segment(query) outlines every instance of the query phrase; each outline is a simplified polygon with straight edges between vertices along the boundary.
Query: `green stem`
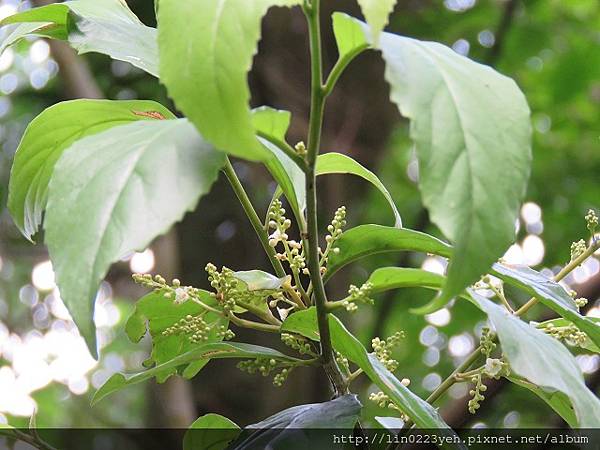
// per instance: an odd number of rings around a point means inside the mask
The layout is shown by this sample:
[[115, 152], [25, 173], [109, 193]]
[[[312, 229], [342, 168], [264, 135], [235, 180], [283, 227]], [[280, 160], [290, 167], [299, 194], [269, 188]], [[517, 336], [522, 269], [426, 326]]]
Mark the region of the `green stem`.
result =
[[316, 306], [321, 345], [321, 357], [324, 368], [333, 385], [336, 396], [342, 395], [348, 392], [347, 382], [337, 365], [332, 344], [327, 310], [326, 306], [327, 300], [320, 269], [318, 247], [318, 229], [316, 183], [316, 160], [319, 152], [323, 123], [325, 97], [322, 85], [323, 81], [322, 46], [320, 24], [320, 0], [313, 0], [310, 5], [304, 4], [303, 10], [307, 18], [310, 38], [311, 62], [311, 113], [310, 117], [307, 156], [306, 186], [307, 206], [307, 229], [302, 239], [307, 243], [308, 268], [314, 288], [314, 302]]
[[280, 333], [280, 326], [269, 324], [262, 323], [251, 321], [237, 317], [234, 313], [230, 313], [228, 316], [231, 322], [240, 327], [257, 330], [258, 331], [274, 333]]
[[234, 169], [229, 158], [227, 158], [224, 171], [235, 193], [242, 205], [244, 210], [262, 245], [278, 277], [285, 277], [286, 273], [281, 263], [276, 257], [276, 253], [273, 247], [269, 246], [269, 239], [261, 221], [255, 210]]
[[337, 61], [335, 65], [331, 71], [325, 84], [323, 88], [323, 92], [325, 97], [329, 96], [333, 91], [339, 79], [345, 70], [352, 61], [359, 55], [364, 51], [369, 48], [369, 44], [364, 44], [343, 56]]

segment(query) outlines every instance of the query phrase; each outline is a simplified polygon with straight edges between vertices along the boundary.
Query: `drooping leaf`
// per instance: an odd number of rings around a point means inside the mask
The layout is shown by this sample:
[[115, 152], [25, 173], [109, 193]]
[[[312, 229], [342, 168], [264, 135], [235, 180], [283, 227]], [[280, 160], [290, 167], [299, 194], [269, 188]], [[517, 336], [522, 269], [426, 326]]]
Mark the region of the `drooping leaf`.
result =
[[398, 229], [402, 227], [402, 219], [392, 198], [389, 192], [383, 184], [375, 174], [350, 157], [346, 155], [338, 153], [327, 153], [319, 156], [317, 160], [316, 169], [317, 175], [334, 174], [351, 174], [360, 177], [369, 182], [379, 190], [384, 195], [390, 206], [394, 215], [395, 221], [395, 225]]
[[[300, 4], [302, 0], [247, 0], [242, 3], [230, 0], [161, 0], [158, 19], [159, 31], [160, 76], [174, 102], [198, 128], [204, 137], [221, 150], [246, 159], [263, 160], [268, 154], [256, 139], [249, 106], [250, 95], [247, 78], [260, 36], [261, 20], [271, 6], [292, 6]], [[193, 36], [193, 39], [182, 39], [182, 36]]]
[[287, 277], [280, 278], [266, 272], [259, 270], [252, 270], [248, 271], [242, 271], [234, 272], [234, 277], [239, 280], [243, 281], [246, 285], [249, 291], [272, 290], [280, 289]]
[[52, 25], [52, 22], [33, 22], [31, 23], [27, 23], [11, 25], [8, 25], [3, 28], [3, 32], [2, 39], [0, 41], [0, 55], [9, 47], [25, 37], [32, 35], [44, 35], [44, 30], [48, 27]]
[[229, 358], [246, 359], [265, 358], [283, 362], [289, 364], [298, 364], [301, 360], [285, 355], [275, 350], [269, 348], [242, 343], [232, 342], [216, 342], [201, 345], [186, 353], [180, 355], [167, 362], [156, 366], [143, 372], [132, 374], [122, 374], [118, 373], [114, 375], [102, 386], [95, 393], [92, 400], [92, 405], [97, 403], [109, 395], [124, 388], [150, 379], [158, 375], [174, 369], [200, 361], [209, 361], [212, 359], [225, 359]]
[[[334, 349], [363, 370], [367, 376], [409, 416], [419, 428], [430, 429], [436, 428], [443, 429], [442, 433], [452, 436], [452, 431], [439, 415], [435, 408], [417, 396], [400, 382], [372, 353], [368, 353], [363, 345], [348, 331], [337, 317], [330, 315], [329, 319], [332, 343]], [[288, 317], [282, 326], [282, 331], [297, 333], [314, 340], [315, 333], [318, 337], [316, 309], [313, 307], [297, 312]], [[459, 445], [449, 448], [464, 448]]]
[[[159, 293], [151, 293], [137, 301], [134, 312], [127, 321], [125, 329], [131, 342], [139, 342], [145, 334], [149, 333], [152, 339], [152, 351], [149, 359], [144, 362], [145, 367], [150, 367], [162, 364], [199, 346], [199, 344], [191, 342], [191, 334], [180, 333], [167, 335], [163, 334], [167, 329], [190, 316], [194, 317], [203, 314], [202, 318], [212, 328], [203, 344], [223, 340], [217, 333], [220, 326], [228, 327], [229, 321], [225, 316], [208, 311], [193, 301], [189, 301], [179, 304]], [[183, 374], [187, 379], [195, 376], [198, 372], [208, 361], [202, 360], [195, 362], [184, 368]], [[200, 291], [203, 303], [209, 306], [214, 306], [217, 302], [207, 291]], [[173, 369], [157, 375], [158, 382], [163, 382], [169, 377], [176, 372], [178, 368]]]
[[202, 139], [193, 126], [185, 119], [158, 121], [144, 121], [118, 126], [78, 141], [63, 153], [56, 166], [50, 183], [45, 227], [46, 239], [61, 295], [81, 333], [85, 338], [92, 354], [96, 354], [95, 333], [93, 320], [94, 302], [98, 286], [111, 264], [132, 251], [146, 248], [154, 238], [165, 232], [188, 211], [194, 208], [201, 196], [209, 190], [224, 163], [224, 154], [216, 151]]
[[0, 46], [9, 45], [30, 34], [65, 40], [80, 53], [95, 52], [105, 54], [114, 59], [125, 61], [155, 76], [158, 75], [157, 30], [144, 25], [131, 11], [124, 0], [73, 0], [57, 4], [44, 6], [13, 15], [0, 22], [0, 26], [12, 24], [24, 24], [11, 33], [12, 37]]
[[501, 345], [513, 373], [540, 387], [562, 392], [569, 398], [573, 406], [579, 427], [586, 428], [600, 427], [600, 400], [587, 387], [580, 369], [574, 357], [560, 342], [521, 320], [502, 307], [479, 295], [470, 289], [469, 294], [486, 314], [494, 327]]
[[329, 279], [333, 274], [346, 265], [360, 258], [380, 253], [406, 251], [413, 251], [434, 254], [445, 257], [449, 257], [452, 251], [451, 247], [447, 244], [434, 237], [424, 233], [406, 229], [369, 224], [356, 227], [344, 232], [341, 237], [336, 243], [336, 247], [340, 249], [338, 253], [330, 254], [325, 279]]
[[596, 346], [600, 348], [600, 325], [588, 317], [580, 315], [574, 301], [562, 286], [546, 277], [542, 274], [526, 266], [510, 266], [503, 264], [495, 264], [493, 267], [493, 273], [501, 279], [508, 283], [521, 289], [538, 299], [543, 304], [574, 324], [582, 331], [585, 332]]
[[17, 226], [27, 239], [31, 240], [42, 221], [42, 215], [46, 207], [49, 183], [56, 163], [64, 151], [76, 141], [84, 137], [89, 136], [119, 125], [145, 120], [173, 119], [173, 114], [159, 103], [147, 101], [73, 100], [56, 104], [45, 110], [28, 125], [15, 155], [10, 178], [8, 207]]
[[184, 436], [183, 450], [223, 450], [227, 449], [231, 441], [237, 438], [241, 431], [238, 425], [226, 417], [216, 414], [207, 414], [194, 421]]
[[393, 10], [397, 0], [358, 0], [366, 20], [370, 27], [375, 45], [379, 41], [379, 37], [382, 31], [388, 23], [389, 17]]
[[282, 449], [297, 450], [309, 448], [329, 448], [331, 444], [331, 436], [314, 430], [321, 429], [352, 429], [359, 417], [362, 406], [355, 395], [345, 395], [328, 402], [302, 405], [293, 407], [282, 411], [258, 423], [248, 426], [244, 431], [241, 438], [232, 446], [232, 450], [271, 449]]
[[[386, 79], [391, 87], [391, 99], [398, 107], [402, 115], [411, 120], [410, 135], [415, 143], [420, 169], [419, 185], [423, 199], [432, 220], [454, 244], [453, 256], [450, 262], [446, 284], [440, 296], [428, 309], [440, 308], [474, 282], [502, 255], [514, 240], [515, 232], [514, 226], [520, 204], [524, 196], [530, 169], [531, 155], [530, 141], [531, 137], [530, 111], [525, 98], [513, 80], [500, 74], [489, 67], [479, 64], [438, 43], [421, 41], [383, 32], [379, 43], [386, 65]], [[368, 27], [363, 24], [366, 40], [373, 44]]]
[[562, 392], [554, 390], [548, 390], [540, 387], [516, 377], [508, 377], [509, 380], [514, 383], [531, 391], [543, 400], [558, 414], [565, 420], [570, 427], [577, 428], [577, 419], [570, 401], [567, 395]]

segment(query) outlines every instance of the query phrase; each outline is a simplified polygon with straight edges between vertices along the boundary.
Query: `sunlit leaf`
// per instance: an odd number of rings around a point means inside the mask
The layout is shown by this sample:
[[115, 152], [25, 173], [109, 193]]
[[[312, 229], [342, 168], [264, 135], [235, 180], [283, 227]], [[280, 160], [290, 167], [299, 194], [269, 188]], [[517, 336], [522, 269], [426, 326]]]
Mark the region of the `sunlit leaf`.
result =
[[96, 354], [95, 333], [93, 318], [94, 302], [99, 284], [106, 274], [111, 264], [130, 252], [146, 248], [154, 238], [165, 232], [188, 211], [193, 209], [202, 195], [208, 192], [224, 163], [224, 154], [216, 151], [202, 139], [193, 126], [184, 119], [171, 120], [144, 121], [118, 126], [78, 141], [63, 153], [56, 166], [50, 183], [45, 227], [48, 246], [61, 296], [93, 354]]
[[[271, 6], [292, 6], [300, 4], [302, 0], [245, 0], [242, 6], [239, 2], [230, 0], [161, 0], [158, 19], [159, 27], [160, 76], [174, 102], [198, 128], [204, 137], [221, 150], [243, 158], [254, 160], [263, 160], [269, 155], [256, 138], [249, 105], [250, 95], [247, 78], [260, 36], [261, 20]], [[194, 37], [183, 40], [182, 36]]]
[[154, 120], [175, 118], [170, 111], [156, 102], [148, 101], [73, 100], [56, 104], [45, 110], [28, 125], [15, 155], [10, 181], [8, 206], [17, 226], [30, 241], [41, 223], [48, 196], [48, 187], [55, 165], [62, 153], [76, 141], [84, 137], [92, 135], [116, 126], [143, 120]]
[[370, 27], [375, 42], [376, 44], [382, 31], [388, 23], [389, 17], [393, 10], [397, 0], [358, 0], [366, 20]]
[[80, 53], [95, 52], [105, 54], [114, 59], [125, 61], [157, 77], [158, 71], [157, 30], [144, 25], [131, 11], [124, 0], [73, 0], [57, 4], [44, 6], [12, 15], [0, 22], [0, 26], [14, 24], [23, 24], [12, 31], [10, 37], [0, 44], [0, 48], [9, 45], [30, 34], [65, 40]]
[[245, 283], [249, 291], [270, 290], [276, 290], [281, 288], [287, 277], [280, 278], [266, 272], [259, 270], [252, 270], [250, 271], [238, 271], [233, 274], [235, 278]]

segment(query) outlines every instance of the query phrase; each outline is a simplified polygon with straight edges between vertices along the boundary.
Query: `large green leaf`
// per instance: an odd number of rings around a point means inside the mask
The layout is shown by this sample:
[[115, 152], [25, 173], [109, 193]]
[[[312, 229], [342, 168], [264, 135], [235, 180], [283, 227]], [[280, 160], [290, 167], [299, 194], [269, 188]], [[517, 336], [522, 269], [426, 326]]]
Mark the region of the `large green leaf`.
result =
[[465, 287], [477, 280], [507, 249], [515, 237], [515, 222], [520, 204], [524, 196], [529, 175], [531, 156], [530, 139], [531, 135], [530, 114], [526, 100], [514, 81], [496, 72], [489, 67], [476, 63], [437, 43], [420, 41], [383, 32], [380, 45], [386, 65], [386, 78], [391, 87], [391, 98], [403, 115], [411, 120], [410, 134], [415, 143], [420, 167], [420, 189], [431, 218], [454, 244], [453, 256], [449, 264], [447, 281], [441, 296], [444, 302], [461, 293]]
[[567, 395], [559, 391], [545, 389], [521, 379], [514, 377], [508, 377], [509, 380], [514, 383], [531, 391], [543, 400], [573, 428], [577, 428], [577, 420], [571, 403]]
[[[191, 342], [187, 334], [175, 334], [163, 335], [164, 331], [176, 324], [189, 315], [194, 316], [204, 313], [203, 318], [212, 328], [203, 344], [222, 340], [218, 333], [219, 326], [228, 326], [229, 320], [222, 315], [209, 311], [205, 311], [203, 307], [192, 301], [179, 304], [159, 293], [150, 293], [137, 301], [134, 312], [127, 321], [125, 329], [132, 342], [139, 342], [148, 332], [152, 339], [152, 351], [149, 359], [143, 363], [147, 368], [165, 363], [179, 355], [190, 351], [199, 345]], [[183, 372], [184, 377], [189, 378], [194, 377], [207, 362], [203, 360], [190, 364]], [[198, 292], [204, 303], [210, 306], [216, 305], [216, 299], [206, 291]], [[162, 382], [177, 371], [177, 367], [157, 375], [158, 382]]]
[[158, 19], [159, 29], [160, 77], [176, 104], [198, 128], [206, 139], [223, 151], [251, 160], [264, 160], [268, 154], [256, 139], [249, 106], [250, 95], [247, 78], [260, 36], [261, 20], [271, 6], [292, 6], [301, 4], [303, 0], [247, 0], [242, 3], [232, 0], [161, 0]]
[[308, 448], [331, 448], [331, 436], [327, 433], [320, 433], [314, 430], [323, 429], [332, 430], [336, 429], [345, 430], [353, 429], [359, 417], [362, 406], [355, 395], [348, 394], [327, 402], [296, 406], [282, 411], [258, 423], [248, 426], [244, 431], [243, 438], [232, 446], [232, 450], [272, 449], [277, 450], [302, 450]]
[[511, 314], [504, 308], [479, 295], [470, 289], [469, 294], [486, 314], [494, 327], [502, 346], [502, 350], [509, 362], [512, 372], [541, 387], [562, 392], [569, 398], [575, 411], [578, 425], [583, 428], [593, 428], [600, 427], [600, 400], [587, 387], [580, 369], [574, 357], [560, 342]]
[[317, 160], [316, 171], [316, 175], [335, 174], [350, 174], [358, 176], [371, 183], [384, 195], [390, 206], [394, 215], [396, 227], [402, 228], [402, 219], [392, 198], [389, 192], [377, 176], [352, 158], [346, 155], [338, 153], [327, 153], [319, 156]]
[[[375, 384], [399, 406], [414, 422], [419, 428], [430, 429], [436, 428], [444, 429], [443, 433], [453, 434], [451, 430], [438, 413], [431, 405], [417, 396], [400, 382], [372, 353], [368, 353], [363, 345], [345, 327], [337, 317], [330, 315], [329, 320], [333, 347], [345, 357], [361, 368], [371, 380]], [[282, 326], [282, 331], [297, 333], [314, 340], [318, 333], [316, 309], [312, 307], [308, 309], [297, 312], [288, 317]], [[463, 448], [458, 445], [450, 448]]]
[[582, 331], [585, 332], [595, 345], [600, 348], [600, 325], [588, 317], [580, 315], [574, 301], [561, 285], [549, 279], [542, 274], [534, 270], [527, 266], [510, 266], [502, 264], [495, 264], [493, 267], [493, 273], [504, 281], [521, 289], [538, 299], [543, 304], [574, 324]]
[[193, 126], [185, 119], [158, 121], [142, 121], [113, 128], [78, 141], [63, 153], [57, 164], [50, 183], [45, 227], [46, 238], [61, 295], [81, 333], [85, 338], [92, 353], [96, 355], [95, 334], [93, 319], [94, 301], [98, 286], [111, 264], [130, 252], [146, 248], [154, 238], [165, 232], [188, 211], [194, 208], [199, 198], [209, 190], [225, 160], [224, 154], [216, 151], [204, 141]]
[[[531, 136], [530, 112], [525, 98], [514, 81], [485, 66], [472, 61], [438, 43], [421, 41], [384, 32], [379, 43], [386, 65], [386, 79], [391, 87], [391, 98], [403, 116], [411, 120], [410, 134], [416, 146], [420, 170], [420, 189], [431, 219], [454, 244], [453, 257], [449, 265], [447, 281], [441, 295], [429, 308], [429, 312], [441, 307], [475, 281], [504, 253], [515, 237], [514, 225], [526, 188], [531, 162], [530, 140]], [[374, 43], [367, 26], [362, 23], [364, 42], [357, 37], [359, 21], [339, 14], [336, 21], [345, 48], [353, 48], [365, 42]]]
[[226, 417], [216, 414], [207, 414], [194, 421], [184, 436], [183, 450], [226, 450], [231, 442], [238, 436], [241, 431], [238, 425]]
[[382, 31], [388, 23], [389, 17], [393, 10], [397, 0], [358, 0], [366, 20], [370, 27], [375, 42], [377, 43], [380, 35]]
[[125, 61], [157, 77], [158, 71], [157, 30], [143, 25], [131, 11], [124, 0], [71, 0], [63, 3], [45, 6], [13, 15], [3, 20], [0, 25], [24, 24], [13, 30], [10, 37], [0, 47], [11, 44], [30, 34], [66, 40], [80, 53], [95, 52], [105, 54], [114, 59]]
[[346, 265], [360, 258], [380, 253], [404, 251], [413, 251], [434, 254], [446, 257], [450, 257], [452, 250], [450, 246], [434, 237], [421, 232], [405, 229], [370, 224], [356, 227], [344, 232], [341, 237], [336, 243], [336, 247], [340, 249], [338, 253], [333, 253], [329, 256], [327, 273], [324, 278], [329, 279], [333, 274]]
[[245, 359], [266, 358], [290, 364], [300, 363], [302, 361], [283, 354], [275, 350], [268, 348], [249, 344], [233, 342], [215, 342], [201, 345], [190, 351], [180, 355], [164, 363], [142, 372], [133, 374], [122, 374], [118, 373], [114, 375], [101, 387], [95, 393], [92, 400], [93, 405], [97, 403], [109, 395], [129, 386], [148, 380], [158, 375], [175, 369], [181, 366], [187, 365], [201, 361], [209, 361], [212, 359], [225, 359], [230, 358]]
[[48, 192], [48, 187], [55, 165], [62, 153], [76, 141], [84, 137], [95, 134], [115, 126], [143, 120], [154, 120], [174, 117], [171, 112], [156, 102], [148, 101], [75, 100], [59, 103], [45, 110], [28, 125], [15, 156], [10, 178], [8, 206], [17, 226], [27, 238], [31, 240], [42, 220], [42, 215], [46, 207]]

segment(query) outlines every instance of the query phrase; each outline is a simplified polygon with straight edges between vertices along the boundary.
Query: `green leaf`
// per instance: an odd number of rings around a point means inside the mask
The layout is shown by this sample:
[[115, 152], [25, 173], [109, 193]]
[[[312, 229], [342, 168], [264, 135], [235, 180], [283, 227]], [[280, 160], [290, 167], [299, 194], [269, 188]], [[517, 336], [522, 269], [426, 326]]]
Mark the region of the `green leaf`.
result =
[[52, 26], [52, 22], [33, 22], [31, 23], [26, 23], [9, 26], [9, 28], [4, 33], [2, 41], [0, 41], [0, 55], [9, 47], [17, 42], [26, 36], [35, 35], [43, 36], [46, 29], [50, 26]]
[[259, 135], [262, 134], [273, 137], [275, 139], [285, 142], [286, 137], [291, 121], [291, 113], [284, 110], [278, 110], [265, 106], [251, 110], [252, 123], [255, 130]]
[[269, 155], [256, 139], [249, 106], [250, 95], [247, 78], [260, 36], [261, 20], [271, 6], [292, 6], [301, 4], [303, 0], [245, 0], [241, 8], [239, 2], [230, 0], [161, 0], [158, 19], [159, 31], [160, 76], [179, 109], [198, 127], [204, 137], [221, 150], [243, 158], [254, 160], [263, 160]]
[[389, 192], [383, 184], [375, 174], [350, 157], [346, 155], [338, 153], [327, 153], [319, 156], [317, 160], [316, 171], [316, 175], [335, 174], [350, 174], [358, 176], [371, 183], [384, 195], [390, 206], [394, 215], [395, 221], [395, 225], [398, 229], [402, 227], [402, 219]]
[[[133, 313], [128, 320], [125, 327], [126, 332], [132, 342], [139, 342], [148, 331], [152, 339], [152, 351], [149, 359], [143, 363], [147, 367], [163, 364], [176, 357], [190, 351], [199, 346], [189, 340], [190, 335], [181, 334], [164, 336], [163, 332], [189, 315], [194, 316], [204, 313], [203, 319], [213, 326], [204, 343], [219, 341], [223, 338], [217, 335], [219, 326], [228, 326], [229, 320], [222, 315], [207, 311], [203, 307], [192, 301], [179, 304], [159, 293], [151, 293], [138, 300]], [[215, 306], [217, 302], [207, 291], [199, 291], [203, 302], [209, 306]], [[194, 363], [185, 369], [184, 376], [190, 378], [196, 375], [202, 367]], [[176, 368], [170, 371], [157, 375], [158, 382], [163, 382], [176, 372]]]
[[358, 0], [366, 20], [370, 27], [374, 42], [376, 43], [379, 41], [379, 37], [382, 31], [388, 23], [389, 17], [393, 10], [397, 0]]
[[523, 290], [539, 300], [540, 302], [577, 326], [581, 331], [585, 332], [596, 346], [600, 348], [600, 325], [588, 317], [579, 314], [577, 306], [572, 298], [562, 286], [527, 266], [495, 264], [493, 267], [493, 274], [497, 276], [504, 281]]
[[[434, 305], [438, 309], [484, 274], [505, 251], [514, 240], [515, 230], [514, 224], [525, 192], [531, 164], [531, 135], [530, 112], [525, 98], [514, 81], [485, 66], [472, 61], [438, 43], [421, 41], [384, 32], [379, 45], [386, 63], [386, 79], [391, 87], [391, 99], [398, 107], [402, 115], [411, 120], [410, 135], [415, 143], [420, 169], [419, 187], [432, 220], [454, 244], [453, 256], [448, 269], [448, 277], [441, 295]], [[372, 43], [367, 27], [363, 25], [366, 39]]]
[[46, 239], [61, 295], [81, 333], [85, 338], [92, 353], [96, 355], [95, 334], [93, 319], [94, 301], [99, 283], [106, 274], [111, 264], [130, 252], [146, 248], [154, 238], [165, 232], [188, 211], [193, 209], [201, 196], [210, 189], [225, 161], [225, 156], [207, 144], [188, 121], [182, 120], [142, 121], [113, 128], [78, 141], [64, 152], [57, 164], [50, 182], [46, 218]]
[[486, 314], [494, 327], [502, 347], [502, 351], [510, 364], [512, 372], [541, 387], [562, 392], [569, 398], [574, 408], [579, 427], [586, 428], [600, 427], [600, 400], [587, 387], [580, 369], [574, 357], [560, 342], [511, 314], [505, 309], [469, 289], [469, 294]]
[[336, 247], [341, 250], [337, 253], [332, 253], [329, 257], [325, 279], [329, 279], [333, 274], [346, 265], [363, 257], [386, 252], [411, 251], [435, 254], [444, 257], [450, 257], [452, 250], [450, 246], [434, 237], [421, 232], [405, 229], [370, 224], [356, 227], [344, 232], [341, 237], [336, 243]]
[[[244, 439], [232, 447], [235, 450], [268, 449], [280, 449], [299, 450], [309, 448], [331, 448], [331, 437], [314, 431], [320, 429], [352, 429], [358, 420], [362, 406], [355, 395], [348, 394], [327, 402], [302, 405], [293, 407], [282, 411], [258, 423], [248, 426], [244, 431]], [[247, 438], [248, 432], [252, 432]]]
[[79, 53], [96, 52], [108, 55], [114, 59], [125, 61], [155, 76], [158, 74], [157, 30], [144, 25], [131, 11], [124, 0], [72, 0], [60, 4], [44, 6], [13, 15], [0, 22], [0, 26], [19, 23], [24, 25], [13, 31], [10, 38], [5, 40], [0, 46], [10, 45], [28, 34], [39, 35], [68, 41]]
[[399, 267], [384, 267], [373, 272], [367, 281], [373, 285], [372, 293], [378, 293], [395, 289], [404, 288], [421, 287], [438, 290], [442, 288], [445, 278], [441, 275], [420, 269]]
[[239, 280], [245, 283], [249, 291], [272, 290], [280, 289], [285, 281], [288, 277], [279, 278], [269, 273], [259, 270], [252, 270], [248, 271], [242, 271], [234, 272], [234, 277]]
[[[435, 408], [414, 394], [397, 379], [372, 353], [368, 353], [362, 344], [348, 331], [337, 317], [330, 315], [329, 319], [331, 334], [332, 344], [335, 349], [363, 370], [367, 376], [407, 414], [419, 428], [429, 429], [438, 428], [445, 429], [444, 433], [451, 435], [452, 431], [439, 415]], [[282, 331], [296, 333], [312, 339], [318, 329], [317, 322], [316, 309], [312, 307], [309, 309], [297, 312], [288, 317], [282, 326]], [[453, 448], [463, 448], [459, 446]]]
[[107, 396], [124, 388], [150, 379], [161, 374], [175, 369], [181, 366], [187, 365], [201, 361], [209, 362], [212, 359], [217, 359], [240, 358], [244, 359], [267, 358], [289, 364], [294, 364], [301, 363], [301, 360], [285, 355], [273, 349], [243, 343], [229, 342], [216, 342], [201, 345], [190, 351], [180, 355], [162, 364], [156, 366], [143, 372], [132, 374], [122, 374], [118, 373], [114, 375], [101, 387], [95, 393], [92, 400], [92, 405], [96, 404]]
[[578, 428], [577, 420], [571, 403], [567, 395], [559, 391], [548, 390], [540, 387], [521, 379], [514, 377], [507, 377], [511, 382], [529, 390], [546, 402], [551, 408], [565, 420], [571, 428]]
[[156, 102], [147, 101], [75, 100], [60, 103], [48, 108], [39, 115], [28, 125], [15, 156], [10, 178], [8, 207], [17, 226], [27, 239], [31, 240], [42, 221], [42, 216], [46, 206], [48, 195], [48, 186], [56, 163], [65, 150], [78, 140], [84, 137], [99, 133], [115, 126], [145, 120], [170, 119], [175, 117], [170, 111]]
[[369, 41], [365, 35], [365, 32], [360, 22], [345, 13], [335, 12], [332, 17], [334, 33], [336, 40], [340, 60], [353, 54], [366, 47], [369, 47]]
[[[184, 436], [183, 446], [183, 450], [223, 450], [227, 449], [231, 441], [237, 438], [241, 431], [239, 426], [226, 417], [216, 414], [207, 414], [194, 421]], [[214, 431], [219, 429], [218, 433]]]

